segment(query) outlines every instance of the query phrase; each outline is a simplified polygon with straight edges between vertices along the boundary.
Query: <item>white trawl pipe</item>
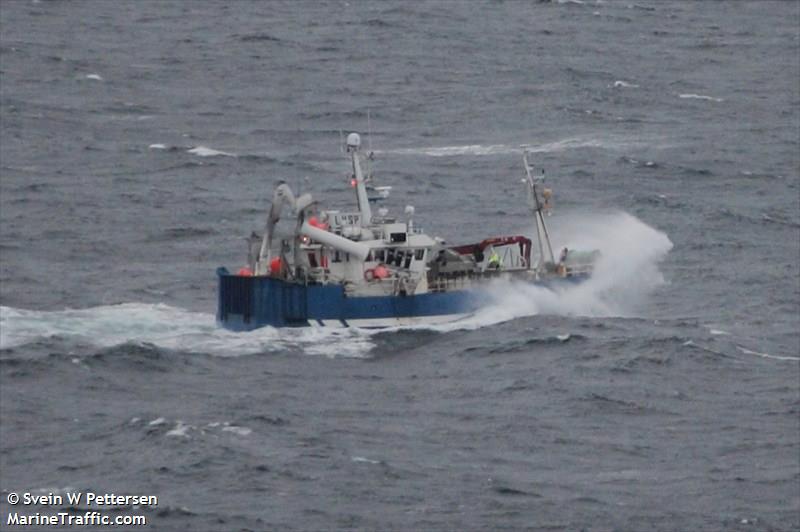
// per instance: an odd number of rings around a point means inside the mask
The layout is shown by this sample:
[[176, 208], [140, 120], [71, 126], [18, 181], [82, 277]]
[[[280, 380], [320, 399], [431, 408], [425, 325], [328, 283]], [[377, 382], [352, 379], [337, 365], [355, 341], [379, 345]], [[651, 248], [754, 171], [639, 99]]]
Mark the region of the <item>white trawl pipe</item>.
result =
[[367, 227], [370, 225], [372, 216], [365, 184], [365, 179], [360, 164], [359, 155], [356, 147], [352, 152], [352, 157], [356, 186], [357, 197], [360, 213], [361, 211], [361, 227]]
[[311, 226], [306, 220], [300, 228], [300, 233], [309, 237], [313, 240], [329, 246], [340, 251], [348, 253], [356, 257], [362, 261], [365, 260], [370, 250], [368, 246], [337, 235], [328, 231]]

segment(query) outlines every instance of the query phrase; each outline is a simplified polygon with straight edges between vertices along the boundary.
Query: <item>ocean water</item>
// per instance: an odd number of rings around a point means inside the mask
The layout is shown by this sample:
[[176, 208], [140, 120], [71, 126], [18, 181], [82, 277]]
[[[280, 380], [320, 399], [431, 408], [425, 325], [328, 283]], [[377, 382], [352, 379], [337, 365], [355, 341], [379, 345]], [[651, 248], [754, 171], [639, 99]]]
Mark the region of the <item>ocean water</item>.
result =
[[[0, 529], [10, 512], [83, 514], [85, 507], [10, 506], [9, 494], [84, 492], [157, 495], [159, 506], [118, 509], [117, 515], [145, 514], [151, 530], [798, 530], [800, 519], [800, 4], [796, 2], [663, 2], [636, 0], [525, 2], [74, 2], [5, 0], [0, 7]], [[281, 179], [332, 208], [354, 203], [339, 132], [362, 132], [378, 184], [393, 186], [390, 213], [414, 204], [416, 224], [456, 245], [499, 234], [531, 234], [521, 183], [524, 149], [555, 191], [555, 210], [549, 221], [555, 246], [602, 248], [597, 275], [587, 284], [557, 292], [526, 286], [499, 286], [484, 310], [456, 324], [389, 330], [262, 330], [236, 335], [215, 326], [215, 267], [244, 265], [249, 232], [262, 229], [273, 186]]]

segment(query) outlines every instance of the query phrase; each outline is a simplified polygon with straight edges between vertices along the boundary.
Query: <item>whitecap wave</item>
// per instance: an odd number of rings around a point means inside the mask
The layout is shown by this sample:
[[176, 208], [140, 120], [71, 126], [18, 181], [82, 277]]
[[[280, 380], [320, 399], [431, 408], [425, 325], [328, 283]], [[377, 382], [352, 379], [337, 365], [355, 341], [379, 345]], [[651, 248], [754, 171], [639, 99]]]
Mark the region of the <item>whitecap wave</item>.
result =
[[240, 426], [230, 425], [222, 428], [222, 432], [229, 432], [241, 436], [247, 436], [252, 433], [252, 429], [246, 427]]
[[202, 157], [226, 156], [229, 157], [237, 157], [237, 155], [233, 153], [226, 152], [203, 146], [198, 146], [187, 150], [188, 153]]
[[210, 433], [216, 435], [220, 433], [228, 433], [240, 437], [246, 437], [252, 434], [254, 430], [249, 427], [238, 425], [234, 425], [227, 421], [222, 422], [216, 421], [206, 423], [194, 424], [187, 423], [182, 420], [178, 419], [174, 421], [174, 426], [167, 431], [166, 427], [173, 422], [168, 422], [163, 416], [143, 425], [142, 426], [140, 417], [134, 417], [128, 422], [128, 426], [133, 427], [142, 427], [149, 432], [156, 431], [163, 433], [163, 436], [170, 438], [178, 438], [191, 439], [195, 437], [202, 437]]
[[192, 427], [191, 426], [183, 423], [182, 421], [178, 420], [175, 427], [169, 431], [164, 434], [168, 437], [188, 437], [188, 432]]
[[435, 147], [424, 147], [383, 150], [375, 150], [376, 154], [411, 155], [424, 155], [434, 157], [446, 157], [466, 155], [484, 156], [489, 155], [520, 154], [524, 152], [535, 153], [556, 153], [568, 150], [585, 148], [624, 149], [646, 146], [648, 144], [640, 138], [635, 139], [611, 136], [599, 137], [586, 136], [568, 138], [546, 143], [532, 143], [517, 145], [502, 144], [486, 145], [477, 144]]
[[697, 99], [717, 102], [721, 102], [725, 101], [721, 98], [718, 98], [706, 95], [694, 94], [679, 94], [679, 98], [686, 99]]
[[379, 460], [375, 460], [364, 457], [358, 456], [354, 456], [350, 459], [354, 462], [358, 462], [370, 464], [378, 464], [382, 463]]
[[760, 352], [748, 349], [741, 346], [736, 346], [739, 351], [745, 354], [749, 355], [778, 360], [785, 361], [800, 361], [800, 357], [771, 355], [771, 354]]

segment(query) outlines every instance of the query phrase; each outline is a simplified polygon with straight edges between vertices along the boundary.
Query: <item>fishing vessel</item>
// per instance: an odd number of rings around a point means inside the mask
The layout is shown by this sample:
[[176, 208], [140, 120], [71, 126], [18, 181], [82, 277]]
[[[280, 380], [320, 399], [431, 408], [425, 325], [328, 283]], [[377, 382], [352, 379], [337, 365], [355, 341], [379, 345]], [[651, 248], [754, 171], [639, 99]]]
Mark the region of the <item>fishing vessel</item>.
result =
[[[535, 176], [524, 152], [524, 182], [536, 230], [536, 252], [531, 238], [521, 235], [493, 236], [476, 243], [450, 246], [442, 239], [429, 236], [413, 225], [414, 207], [406, 206], [403, 219], [392, 218], [385, 207], [373, 212], [372, 204], [388, 197], [391, 187], [375, 187], [372, 175], [366, 173], [360, 135], [351, 132], [344, 143], [352, 168], [350, 183], [356, 195], [356, 210], [324, 210], [308, 193], [296, 196], [286, 182], [276, 184], [263, 235], [251, 235], [247, 265], [233, 272], [224, 267], [217, 268], [218, 286], [217, 322], [228, 330], [245, 331], [267, 326], [278, 327], [300, 326], [381, 327], [439, 323], [462, 319], [491, 301], [491, 289], [499, 282], [519, 282], [546, 285], [581, 282], [591, 276], [598, 253], [563, 249], [555, 259], [545, 221], [553, 192], [544, 187], [544, 176]], [[295, 227], [287, 237], [276, 240], [276, 227], [287, 207]]]

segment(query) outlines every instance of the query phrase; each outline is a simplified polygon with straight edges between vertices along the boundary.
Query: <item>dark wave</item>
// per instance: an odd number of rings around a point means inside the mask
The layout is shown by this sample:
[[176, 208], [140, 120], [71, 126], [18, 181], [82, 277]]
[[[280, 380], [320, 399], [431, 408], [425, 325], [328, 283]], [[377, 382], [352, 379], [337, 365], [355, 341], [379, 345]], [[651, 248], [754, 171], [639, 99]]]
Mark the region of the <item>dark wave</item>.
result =
[[171, 228], [168, 228], [157, 234], [152, 235], [147, 239], [150, 241], [167, 241], [193, 239], [200, 238], [204, 238], [212, 235], [217, 234], [217, 230], [209, 227], [175, 227]]
[[246, 161], [250, 161], [261, 164], [266, 163], [272, 163], [281, 162], [280, 160], [272, 156], [264, 154], [243, 154], [238, 156], [238, 159]]
[[251, 42], [282, 42], [282, 39], [266, 33], [252, 33], [248, 34], [239, 36], [235, 36], [239, 41], [248, 43]]
[[508, 353], [524, 351], [536, 346], [550, 346], [561, 345], [570, 342], [581, 342], [587, 340], [587, 337], [577, 334], [570, 334], [562, 337], [553, 336], [530, 338], [522, 340], [511, 340], [503, 342], [498, 346], [488, 349], [488, 354]]

